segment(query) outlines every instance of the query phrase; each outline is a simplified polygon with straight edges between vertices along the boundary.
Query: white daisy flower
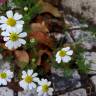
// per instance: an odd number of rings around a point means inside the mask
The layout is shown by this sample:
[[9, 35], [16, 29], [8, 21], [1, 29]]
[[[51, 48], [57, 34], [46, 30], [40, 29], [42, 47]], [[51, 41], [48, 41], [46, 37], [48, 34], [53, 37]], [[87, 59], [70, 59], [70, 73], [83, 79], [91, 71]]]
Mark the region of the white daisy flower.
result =
[[5, 31], [0, 34], [5, 37], [3, 38], [6, 43], [5, 44], [6, 47], [8, 47], [8, 49], [15, 49], [21, 46], [21, 45], [25, 45], [26, 43], [27, 42], [23, 39], [21, 39], [27, 36], [27, 33], [26, 32], [22, 32], [22, 29], [16, 29], [12, 31]]
[[70, 57], [73, 53], [73, 51], [69, 49], [71, 48], [69, 47], [65, 47], [67, 48], [62, 48], [61, 50], [57, 52], [56, 57], [56, 59], [57, 63], [61, 63], [61, 61], [65, 63], [68, 63], [71, 59], [71, 57]]
[[37, 83], [40, 85], [37, 87], [38, 96], [52, 96], [53, 92], [53, 88], [49, 87], [51, 86], [51, 81], [50, 83], [47, 79], [43, 79]]
[[23, 71], [22, 74], [22, 79], [24, 79], [19, 82], [20, 87], [21, 87], [25, 90], [31, 90], [36, 88], [37, 86], [36, 87], [36, 82], [40, 81], [39, 80], [39, 78], [37, 78], [38, 73], [37, 75], [37, 73], [33, 73], [33, 70], [28, 70], [27, 72]]
[[24, 22], [25, 21], [21, 20], [23, 16], [21, 14], [17, 13], [14, 14], [14, 16], [12, 10], [6, 12], [7, 17], [3, 16], [0, 17], [0, 24], [1, 22], [0, 28], [3, 30], [10, 30], [19, 28], [20, 30], [23, 26]]
[[11, 82], [11, 80], [13, 77], [13, 72], [12, 72], [9, 70], [5, 70], [2, 72], [0, 72], [0, 85], [7, 85], [7, 82]]

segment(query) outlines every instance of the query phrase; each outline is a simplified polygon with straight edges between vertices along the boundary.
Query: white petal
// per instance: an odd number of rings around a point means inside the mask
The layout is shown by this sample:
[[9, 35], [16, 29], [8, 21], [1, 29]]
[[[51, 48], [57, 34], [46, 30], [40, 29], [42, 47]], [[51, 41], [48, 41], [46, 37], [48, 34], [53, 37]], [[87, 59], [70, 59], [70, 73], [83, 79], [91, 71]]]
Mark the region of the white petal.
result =
[[7, 11], [6, 14], [8, 18], [12, 18], [13, 17], [13, 13], [11, 9], [10, 11]]
[[16, 28], [23, 28], [23, 25], [21, 24], [16, 24]]
[[43, 91], [42, 90], [38, 92], [38, 96], [43, 96]]
[[38, 82], [39, 80], [39, 78], [35, 78], [37, 77], [33, 78], [34, 83], [35, 82]]
[[41, 92], [42, 90], [42, 86], [38, 86], [37, 88], [37, 92]]
[[11, 82], [11, 79], [7, 78], [7, 80], [6, 78], [7, 82]]
[[23, 81], [25, 80], [23, 80], [19, 82], [20, 87], [21, 87], [25, 90], [27, 90], [28, 86], [29, 85], [25, 82]]
[[61, 57], [57, 56], [59, 57], [56, 57], [56, 59], [57, 63], [61, 63]]
[[51, 84], [50, 80], [48, 83], [48, 86], [52, 85]]
[[34, 73], [32, 76], [32, 77], [36, 77], [38, 74], [39, 73]]
[[26, 41], [23, 39], [19, 39], [19, 42], [24, 45], [26, 44]]
[[73, 53], [72, 49], [71, 51], [70, 49], [67, 53], [67, 55], [72, 55]]
[[9, 36], [10, 35], [9, 32], [5, 32], [5, 31], [0, 34], [3, 36]]
[[0, 23], [5, 23], [7, 20], [8, 19], [4, 16], [1, 16], [0, 19]]
[[14, 16], [15, 21], [16, 20], [20, 20], [23, 16], [18, 13], [15, 13]]
[[22, 71], [23, 76], [24, 75], [27, 75], [26, 71]]
[[32, 75], [33, 71], [34, 70], [28, 70], [27, 74], [30, 76]]
[[70, 47], [65, 47], [67, 48], [62, 48], [62, 50], [67, 51], [71, 50], [70, 49]]
[[5, 44], [6, 47], [8, 47], [8, 49], [13, 49], [14, 47], [13, 42], [9, 40], [9, 42], [8, 40]]
[[49, 88], [48, 93], [50, 96], [54, 95], [53, 94], [53, 88]]
[[13, 43], [14, 47], [14, 49], [16, 49], [21, 46], [21, 42], [20, 44], [19, 40], [18, 40]]
[[24, 23], [24, 21], [22, 20], [20, 20], [15, 23], [23, 25]]
[[48, 80], [46, 79], [42, 79], [42, 84], [47, 84]]
[[27, 33], [25, 32], [23, 32], [19, 34], [19, 37], [26, 37], [27, 35]]
[[36, 84], [32, 82], [31, 85], [33, 88], [36, 88]]
[[25, 71], [22, 71], [22, 78], [26, 78], [27, 74]]
[[2, 81], [2, 85], [7, 85], [7, 81], [4, 79], [2, 79], [1, 83]]
[[2, 79], [0, 77], [0, 85], [2, 85]]
[[0, 24], [0, 28], [3, 30], [6, 30], [7, 28], [7, 24], [3, 24], [1, 26]]
[[44, 93], [43, 96], [50, 96], [46, 93]]
[[8, 78], [13, 78], [13, 72], [12, 72], [9, 70], [6, 71], [7, 75]]
[[11, 32], [13, 32], [14, 27], [12, 27], [8, 25], [7, 26], [6, 31]]
[[71, 59], [71, 57], [70, 56], [66, 56], [62, 58], [62, 61], [66, 63], [68, 63]]
[[59, 55], [59, 50], [56, 55], [57, 58]]
[[30, 91], [31, 89], [32, 91], [33, 87], [30, 83], [28, 86]]
[[9, 40], [9, 37], [3, 37], [5, 38], [2, 40], [7, 41]]

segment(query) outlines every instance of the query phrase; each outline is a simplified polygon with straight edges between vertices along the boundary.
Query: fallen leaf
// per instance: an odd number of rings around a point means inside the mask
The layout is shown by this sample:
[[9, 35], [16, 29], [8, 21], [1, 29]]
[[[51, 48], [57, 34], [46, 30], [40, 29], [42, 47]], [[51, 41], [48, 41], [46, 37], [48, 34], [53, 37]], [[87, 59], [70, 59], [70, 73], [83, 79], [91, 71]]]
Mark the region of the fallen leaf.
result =
[[60, 17], [61, 15], [59, 10], [55, 7], [49, 3], [47, 2], [42, 1], [44, 0], [40, 0], [39, 2], [42, 7], [41, 13], [43, 13], [47, 12], [51, 14], [56, 17]]
[[16, 58], [17, 64], [20, 68], [24, 68], [29, 62], [29, 56], [27, 52], [25, 51], [23, 51], [19, 50], [21, 51], [17, 50], [14, 52]]
[[31, 26], [32, 32], [49, 32], [49, 31], [46, 25], [45, 24], [44, 20], [42, 23], [32, 23]]
[[29, 38], [32, 39], [33, 38], [37, 40], [38, 42], [48, 46], [48, 47], [52, 49], [54, 47], [54, 43], [52, 38], [49, 37], [47, 33], [39, 32], [32, 32], [29, 34]]

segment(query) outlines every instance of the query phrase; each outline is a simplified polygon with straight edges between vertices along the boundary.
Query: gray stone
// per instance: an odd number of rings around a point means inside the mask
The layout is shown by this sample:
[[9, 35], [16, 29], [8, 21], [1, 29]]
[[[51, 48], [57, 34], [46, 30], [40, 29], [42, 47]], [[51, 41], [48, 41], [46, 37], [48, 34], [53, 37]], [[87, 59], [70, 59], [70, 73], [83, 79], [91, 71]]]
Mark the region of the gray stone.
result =
[[90, 69], [89, 74], [96, 74], [96, 52], [85, 52], [84, 56], [86, 60], [86, 63], [87, 61], [90, 65]]
[[18, 92], [18, 96], [37, 96], [37, 93], [32, 91], [21, 91], [23, 92]]
[[71, 90], [72, 89], [77, 88], [81, 86], [80, 78], [80, 74], [79, 76], [78, 71], [73, 69], [73, 72], [71, 77], [68, 77], [64, 76], [64, 72], [60, 70], [59, 69], [59, 74], [57, 68], [56, 70], [53, 70], [51, 78], [53, 82], [53, 86], [55, 90], [55, 92], [62, 91], [63, 92], [67, 89]]
[[58, 95], [61, 96], [87, 96], [86, 90], [82, 88], [83, 89], [74, 90], [76, 91], [69, 92], [63, 95]]
[[13, 96], [13, 91], [10, 89], [6, 87], [0, 87], [0, 96]]
[[96, 23], [96, 0], [62, 0], [62, 4], [64, 7], [65, 8], [71, 9], [72, 12], [80, 14], [84, 17], [89, 20], [91, 19], [91, 20], [95, 25]]
[[74, 30], [72, 31], [71, 32], [73, 37], [76, 42], [80, 42], [82, 45], [82, 47], [88, 50], [90, 50], [94, 47], [96, 47], [96, 37], [95, 36], [90, 33], [92, 32], [79, 30]]
[[92, 76], [94, 77], [91, 77], [92, 82], [95, 88], [95, 93], [96, 91], [96, 76]]

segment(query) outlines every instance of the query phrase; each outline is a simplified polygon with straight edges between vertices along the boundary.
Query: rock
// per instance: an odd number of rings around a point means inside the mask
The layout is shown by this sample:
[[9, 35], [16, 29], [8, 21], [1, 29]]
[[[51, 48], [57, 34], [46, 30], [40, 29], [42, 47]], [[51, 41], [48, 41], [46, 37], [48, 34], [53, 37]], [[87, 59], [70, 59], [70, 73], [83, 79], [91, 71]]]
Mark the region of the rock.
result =
[[64, 21], [65, 19], [65, 24], [69, 25], [69, 27], [72, 27], [68, 29], [75, 29], [88, 28], [88, 25], [86, 24], [80, 24], [79, 20], [73, 16], [71, 15], [66, 15]]
[[24, 91], [22, 92], [18, 92], [18, 96], [37, 96], [37, 94], [35, 92], [31, 91]]
[[53, 86], [55, 90], [56, 94], [58, 94], [58, 92], [64, 92], [62, 93], [66, 92], [66, 89], [70, 90], [76, 88], [80, 87], [81, 85], [80, 78], [80, 74], [79, 76], [78, 71], [73, 69], [73, 73], [71, 78], [70, 76], [69, 78], [64, 76], [64, 72], [60, 70], [56, 70], [58, 69], [55, 70], [54, 69], [51, 77], [52, 82], [53, 80]]
[[76, 42], [81, 42], [83, 48], [88, 49], [86, 50], [90, 50], [94, 47], [96, 47], [96, 37], [95, 37], [90, 33], [92, 32], [80, 30], [72, 30], [71, 32], [72, 36]]
[[67, 9], [65, 8], [69, 9], [74, 13], [80, 14], [81, 16], [91, 21], [95, 24], [96, 24], [96, 0], [62, 0], [62, 4], [65, 9]]
[[6, 87], [0, 87], [0, 96], [13, 96], [13, 91]]
[[86, 63], [87, 61], [90, 65], [90, 67], [91, 71], [90, 69], [89, 74], [96, 74], [96, 52], [86, 52], [85, 51], [84, 56], [86, 60]]
[[66, 33], [66, 38], [68, 43], [73, 43], [74, 41], [70, 34], [67, 32]]
[[63, 95], [58, 95], [61, 96], [87, 96], [86, 90], [82, 88], [83, 89], [74, 90], [76, 91], [69, 92]]
[[96, 91], [96, 76], [92, 76], [94, 77], [91, 77], [91, 80], [95, 88], [95, 93]]
[[91, 63], [92, 63], [96, 64], [96, 52], [86, 52], [85, 51], [84, 56], [86, 59], [87, 60]]
[[51, 71], [54, 75], [55, 72], [58, 76], [63, 77], [64, 75], [63, 70], [58, 68], [59, 69], [55, 69], [53, 66], [51, 69]]

